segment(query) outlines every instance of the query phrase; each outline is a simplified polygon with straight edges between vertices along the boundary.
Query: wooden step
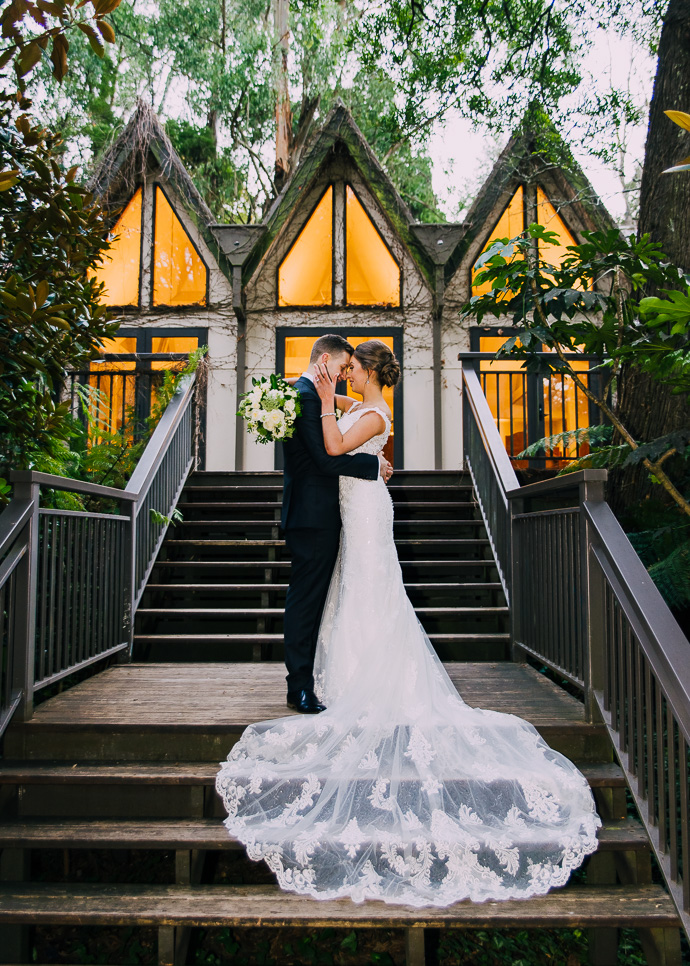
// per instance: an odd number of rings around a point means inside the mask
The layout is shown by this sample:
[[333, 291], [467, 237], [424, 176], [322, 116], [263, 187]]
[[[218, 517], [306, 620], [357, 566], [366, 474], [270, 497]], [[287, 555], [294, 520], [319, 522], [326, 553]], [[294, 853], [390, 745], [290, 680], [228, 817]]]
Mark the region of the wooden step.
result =
[[[88, 731], [99, 734], [132, 730], [169, 732], [236, 733], [255, 721], [285, 716], [285, 667], [277, 663], [176, 663], [136, 663], [115, 665], [38, 705], [31, 720], [13, 725], [6, 735], [6, 744], [15, 732], [39, 738], [32, 758], [68, 758], [61, 749], [57, 754], [46, 748], [67, 731]], [[470, 706], [516, 714], [531, 722], [543, 734], [606, 734], [605, 725], [586, 723], [582, 703], [527, 665], [504, 662], [451, 662], [444, 665], [459, 694]], [[121, 761], [134, 755], [111, 755]], [[6, 748], [7, 758], [14, 756], [11, 747]], [[204, 758], [185, 756], [192, 762]], [[181, 755], [168, 760], [182, 761]], [[106, 757], [100, 749], [97, 756]]]
[[[156, 850], [181, 849], [231, 850], [243, 847], [228, 834], [220, 818], [186, 818], [174, 820], [81, 820], [67, 819], [0, 822], [0, 848], [51, 848], [84, 849], [97, 848], [126, 849], [131, 848]], [[641, 851], [649, 848], [649, 841], [645, 830], [639, 821], [630, 819], [623, 821], [606, 823], [598, 832], [599, 851]]]
[[[215, 616], [224, 617], [280, 617], [284, 615], [284, 608], [273, 608], [267, 607], [253, 608], [231, 607], [219, 608], [205, 607], [199, 608], [177, 607], [172, 601], [169, 606], [162, 608], [138, 608], [136, 617], [157, 617], [161, 618], [186, 616], [195, 617], [211, 617]], [[431, 607], [421, 606], [414, 609], [418, 615], [436, 616], [491, 615], [504, 615], [509, 613], [509, 608], [504, 606], [498, 607], [487, 606], [469, 607]]]
[[[214, 593], [224, 592], [237, 594], [256, 591], [275, 592], [286, 591], [287, 583], [258, 583], [150, 583], [146, 585], [146, 591], [164, 593], [173, 589], [177, 592], [184, 591], [210, 591]], [[407, 591], [436, 591], [440, 590], [460, 592], [473, 590], [478, 591], [502, 591], [502, 585], [497, 582], [439, 583], [417, 583], [404, 584]]]
[[[89, 763], [40, 762], [24, 761], [20, 762], [6, 761], [0, 763], [0, 785], [159, 785], [214, 786], [218, 768], [216, 762], [195, 762], [158, 764], [149, 762]], [[612, 763], [585, 762], [578, 767], [592, 788], [624, 788], [626, 784], [624, 775], [619, 765]]]
[[[206, 641], [223, 642], [230, 644], [283, 644], [283, 634], [257, 633], [236, 634], [228, 633], [181, 633], [179, 634], [134, 634], [134, 642], [140, 644], [184, 642], [190, 645]], [[432, 643], [455, 644], [461, 644], [467, 642], [493, 642], [510, 643], [510, 633], [478, 633], [431, 633], [427, 635]], [[178, 611], [165, 611], [166, 615], [176, 615]], [[268, 610], [261, 613], [272, 613]], [[282, 614], [282, 610], [275, 613]]]
[[0, 923], [135, 926], [246, 927], [269, 926], [385, 928], [415, 927], [514, 928], [600, 926], [667, 928], [679, 925], [672, 899], [657, 885], [627, 886], [569, 886], [532, 899], [474, 903], [464, 901], [449, 907], [418, 909], [372, 901], [358, 903], [345, 900], [308, 901], [302, 896], [282, 891], [273, 886], [165, 886], [4, 883], [0, 885]]
[[[174, 538], [165, 540], [165, 546], [191, 550], [195, 547], [264, 547], [269, 548], [286, 546], [286, 541], [282, 539], [269, 538], [261, 539], [235, 539]], [[410, 547], [430, 548], [434, 547], [449, 549], [466, 546], [482, 546], [489, 545], [488, 538], [475, 537], [467, 538], [419, 537], [421, 538], [411, 538], [395, 539], [396, 546], [401, 548]]]

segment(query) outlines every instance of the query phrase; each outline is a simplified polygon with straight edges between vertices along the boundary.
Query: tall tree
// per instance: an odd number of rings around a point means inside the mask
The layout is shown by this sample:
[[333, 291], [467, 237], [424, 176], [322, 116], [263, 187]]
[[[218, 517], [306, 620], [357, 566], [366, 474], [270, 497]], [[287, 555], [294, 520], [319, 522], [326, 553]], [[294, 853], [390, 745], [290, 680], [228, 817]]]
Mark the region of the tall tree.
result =
[[[690, 173], [664, 174], [665, 170], [690, 154], [690, 133], [674, 124], [664, 112], [668, 110], [690, 110], [690, 2], [686, 0], [669, 0], [659, 44], [657, 70], [650, 110], [640, 198], [639, 236], [648, 233], [674, 263], [690, 274]], [[672, 392], [670, 387], [657, 385], [650, 375], [638, 370], [624, 370], [620, 381], [619, 408], [622, 419], [638, 439], [651, 439], [690, 426], [690, 406], [686, 395]], [[618, 511], [648, 496], [652, 484], [643, 467], [638, 465], [614, 473], [609, 496]]]

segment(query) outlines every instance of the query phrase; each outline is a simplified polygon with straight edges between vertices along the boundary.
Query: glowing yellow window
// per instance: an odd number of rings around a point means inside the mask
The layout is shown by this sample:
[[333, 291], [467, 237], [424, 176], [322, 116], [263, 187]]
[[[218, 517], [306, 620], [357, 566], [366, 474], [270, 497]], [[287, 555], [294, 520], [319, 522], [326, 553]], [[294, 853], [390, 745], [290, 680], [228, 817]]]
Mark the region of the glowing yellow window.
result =
[[156, 192], [153, 269], [153, 304], [166, 306], [206, 304], [207, 270], [182, 224], [170, 205], [162, 189], [157, 186]]
[[[135, 404], [135, 376], [136, 362], [127, 360], [117, 361], [91, 360], [88, 384], [99, 392], [92, 396], [90, 404], [91, 416], [95, 423], [92, 429], [90, 441], [101, 438], [101, 434], [117, 432], [128, 420]], [[103, 340], [103, 353], [132, 354], [136, 353], [137, 343], [136, 337], [117, 337]], [[127, 376], [122, 373], [132, 373]]]
[[[521, 184], [515, 192], [509, 204], [501, 216], [491, 236], [491, 240], [502, 238], [513, 238], [524, 230], [524, 191]], [[485, 282], [480, 285], [474, 284], [474, 279], [479, 272], [473, 269], [473, 280], [472, 295], [482, 295], [492, 290], [490, 282]]]
[[[480, 360], [480, 378], [487, 401], [509, 456], [514, 457], [527, 446], [527, 392], [526, 373], [523, 367], [523, 360], [506, 358], [496, 360]], [[506, 337], [488, 336], [480, 336], [480, 351], [495, 353], [506, 342]], [[519, 468], [525, 468], [529, 462], [515, 460], [513, 465]]]
[[346, 303], [357, 305], [377, 305], [400, 306], [400, 269], [353, 190], [348, 186], [346, 190]]
[[278, 304], [282, 306], [326, 306], [332, 304], [332, 249], [333, 227], [333, 189], [329, 186], [314, 211], [281, 264], [278, 273]]
[[559, 239], [558, 244], [546, 246], [540, 243], [539, 256], [555, 266], [560, 266], [567, 253], [565, 248], [577, 244], [558, 213], [542, 189], [537, 187], [537, 222], [548, 230], [557, 234]]
[[139, 302], [139, 283], [141, 252], [141, 234], [142, 192], [139, 188], [131, 199], [118, 219], [111, 234], [112, 241], [110, 249], [104, 253], [102, 263], [95, 273], [96, 280], [105, 284], [105, 291], [101, 298], [103, 304], [113, 306], [137, 306]]
[[[285, 338], [285, 353], [284, 374], [286, 378], [298, 377], [308, 368], [313, 344], [320, 333], [307, 336], [289, 336]], [[395, 413], [394, 406], [394, 390], [390, 387], [383, 387], [383, 393], [384, 399], [390, 408], [393, 418], [391, 434], [384, 450], [384, 454], [389, 461], [393, 462]], [[372, 339], [376, 339], [384, 343], [394, 351], [393, 336], [378, 335], [375, 330], [365, 335], [352, 336], [346, 335], [346, 339], [355, 349], [360, 343]], [[348, 381], [346, 393], [356, 399], [360, 399], [352, 391]]]

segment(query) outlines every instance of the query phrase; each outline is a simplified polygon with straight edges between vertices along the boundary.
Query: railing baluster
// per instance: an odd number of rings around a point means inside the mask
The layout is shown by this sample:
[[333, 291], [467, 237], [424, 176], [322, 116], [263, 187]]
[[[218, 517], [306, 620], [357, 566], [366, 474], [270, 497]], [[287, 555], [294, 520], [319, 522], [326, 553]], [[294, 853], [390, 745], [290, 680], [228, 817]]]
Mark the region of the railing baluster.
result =
[[680, 875], [683, 887], [683, 909], [690, 909], [690, 854], [688, 850], [688, 832], [690, 821], [690, 816], [688, 812], [688, 744], [680, 731], [678, 737], [678, 783], [680, 787], [680, 822], [681, 852]]
[[674, 880], [678, 880], [678, 808], [677, 785], [678, 779], [676, 749], [676, 727], [671, 708], [667, 704], [666, 727], [667, 734], [668, 778], [668, 840], [671, 875]]
[[657, 687], [655, 696], [656, 724], [657, 731], [656, 736], [657, 753], [656, 754], [659, 771], [657, 786], [658, 790], [658, 809], [657, 818], [658, 824], [659, 844], [662, 852], [668, 852], [667, 796], [668, 780], [668, 771], [666, 753], [666, 743], [664, 739], [666, 717], [665, 702], [661, 690]]

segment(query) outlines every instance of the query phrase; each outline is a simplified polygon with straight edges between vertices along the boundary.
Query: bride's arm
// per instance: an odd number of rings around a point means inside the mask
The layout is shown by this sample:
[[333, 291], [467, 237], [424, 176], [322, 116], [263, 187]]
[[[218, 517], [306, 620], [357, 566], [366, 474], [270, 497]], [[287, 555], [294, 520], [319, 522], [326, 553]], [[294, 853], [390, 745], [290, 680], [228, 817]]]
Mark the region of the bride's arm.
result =
[[344, 413], [348, 411], [357, 400], [351, 398], [353, 397], [336, 394], [334, 398], [337, 409]]
[[315, 387], [322, 401], [322, 428], [325, 447], [328, 454], [332, 456], [336, 456], [348, 453], [360, 446], [365, 442], [384, 431], [385, 421], [381, 415], [375, 412], [370, 412], [363, 415], [344, 436], [339, 430], [334, 410], [334, 384], [325, 368], [321, 366], [315, 375]]

